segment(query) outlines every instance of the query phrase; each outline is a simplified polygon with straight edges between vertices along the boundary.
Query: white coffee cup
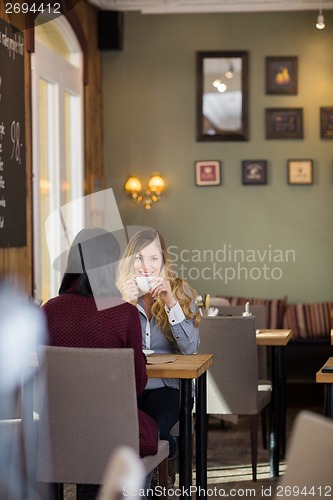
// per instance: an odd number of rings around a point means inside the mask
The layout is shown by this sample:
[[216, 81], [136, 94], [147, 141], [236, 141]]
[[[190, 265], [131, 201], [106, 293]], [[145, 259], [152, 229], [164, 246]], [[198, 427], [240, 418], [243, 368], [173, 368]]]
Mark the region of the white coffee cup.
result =
[[142, 293], [146, 293], [150, 291], [151, 285], [150, 281], [148, 277], [140, 276], [135, 278], [134, 279], [139, 289]]

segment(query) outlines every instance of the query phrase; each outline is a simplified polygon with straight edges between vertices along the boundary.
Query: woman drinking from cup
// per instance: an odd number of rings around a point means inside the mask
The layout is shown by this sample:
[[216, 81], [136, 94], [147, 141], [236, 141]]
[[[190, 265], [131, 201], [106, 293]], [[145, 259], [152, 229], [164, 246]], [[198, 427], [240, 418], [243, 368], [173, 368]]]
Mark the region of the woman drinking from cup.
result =
[[[190, 286], [171, 271], [166, 245], [160, 234], [155, 229], [146, 229], [135, 234], [130, 241], [119, 265], [117, 285], [124, 299], [136, 306], [139, 312], [142, 331], [142, 343], [143, 349], [152, 350], [156, 353], [183, 354], [188, 355], [196, 352], [199, 345], [199, 336], [198, 325], [200, 317], [195, 306], [196, 293]], [[179, 420], [179, 381], [175, 379], [155, 379], [149, 379], [143, 394], [139, 398], [139, 408], [146, 412], [157, 422], [161, 439], [166, 439], [169, 443], [169, 458], [174, 459], [177, 454], [177, 444], [170, 432], [172, 428]], [[175, 459], [169, 462], [169, 474], [174, 481], [173, 470]]]

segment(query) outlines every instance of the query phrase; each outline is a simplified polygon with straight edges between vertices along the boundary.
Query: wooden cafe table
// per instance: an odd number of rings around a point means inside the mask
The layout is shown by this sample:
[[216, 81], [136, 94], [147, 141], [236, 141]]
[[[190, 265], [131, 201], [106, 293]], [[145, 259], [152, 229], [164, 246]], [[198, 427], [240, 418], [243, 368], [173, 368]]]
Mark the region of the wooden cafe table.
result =
[[[322, 372], [322, 368], [326, 366], [333, 365], [333, 359], [331, 356], [325, 364], [316, 374], [316, 383], [325, 383], [324, 390], [324, 414], [329, 417], [333, 419], [333, 372], [329, 373]], [[330, 335], [331, 341], [331, 345], [333, 345], [333, 329], [331, 329]]]
[[[324, 365], [316, 374], [316, 383], [325, 383], [324, 390], [324, 414], [328, 417], [333, 419], [333, 372], [323, 372], [322, 370], [327, 366], [333, 366], [333, 357], [330, 357]], [[332, 335], [332, 330], [331, 333]], [[332, 342], [333, 344], [333, 339]]]
[[197, 498], [205, 499], [207, 490], [207, 417], [206, 412], [207, 408], [206, 387], [207, 389], [206, 372], [213, 362], [213, 354], [207, 354], [179, 355], [160, 354], [154, 355], [148, 357], [148, 362], [154, 360], [154, 356], [158, 356], [158, 358], [176, 358], [174, 362], [161, 364], [147, 364], [147, 374], [149, 378], [175, 378], [180, 379], [180, 409], [179, 424], [180, 428], [179, 441], [179, 486], [182, 494], [186, 492], [184, 496], [189, 496], [190, 487], [192, 486], [192, 380], [196, 379], [196, 424], [195, 428], [196, 436], [196, 476]]
[[274, 329], [261, 329], [256, 331], [256, 342], [258, 346], [270, 346], [271, 350], [271, 366], [272, 388], [272, 393], [270, 409], [271, 417], [271, 427], [269, 436], [270, 470], [270, 477], [275, 477], [279, 476], [279, 462], [280, 456], [284, 456], [286, 439], [286, 375], [285, 352], [285, 347], [292, 338], [292, 330]]

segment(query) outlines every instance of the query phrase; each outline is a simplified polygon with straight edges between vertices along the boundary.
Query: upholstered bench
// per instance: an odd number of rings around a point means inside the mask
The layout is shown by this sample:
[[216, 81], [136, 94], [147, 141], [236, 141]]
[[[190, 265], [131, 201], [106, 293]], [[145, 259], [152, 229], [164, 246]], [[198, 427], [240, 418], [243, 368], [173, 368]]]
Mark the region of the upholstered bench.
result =
[[332, 327], [333, 302], [302, 303], [292, 304], [287, 304], [287, 297], [283, 297], [276, 299], [266, 299], [249, 297], [229, 296], [222, 296], [229, 301], [230, 305], [244, 305], [248, 301], [250, 306], [259, 305], [265, 305], [266, 311], [267, 327], [271, 329], [291, 329], [293, 332], [293, 342], [310, 340], [312, 344], [315, 341], [326, 343], [330, 342], [330, 331]]
[[293, 341], [302, 340], [323, 340], [329, 342], [330, 338], [331, 323], [332, 319], [331, 315], [333, 310], [333, 302], [320, 302], [316, 303], [294, 304], [287, 305], [284, 315], [283, 322], [283, 328], [293, 329]]

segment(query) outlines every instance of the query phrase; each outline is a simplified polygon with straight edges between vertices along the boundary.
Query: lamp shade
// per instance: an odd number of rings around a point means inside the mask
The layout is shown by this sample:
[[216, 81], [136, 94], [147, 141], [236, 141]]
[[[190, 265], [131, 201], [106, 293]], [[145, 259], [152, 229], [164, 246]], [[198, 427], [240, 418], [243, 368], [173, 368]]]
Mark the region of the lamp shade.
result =
[[139, 178], [135, 176], [130, 176], [127, 180], [125, 184], [125, 190], [128, 192], [133, 193], [137, 193], [141, 191], [142, 187], [142, 186], [141, 182]]
[[165, 182], [163, 178], [158, 174], [154, 174], [149, 180], [148, 185], [149, 188], [152, 192], [157, 193], [161, 193], [164, 191], [165, 187]]

